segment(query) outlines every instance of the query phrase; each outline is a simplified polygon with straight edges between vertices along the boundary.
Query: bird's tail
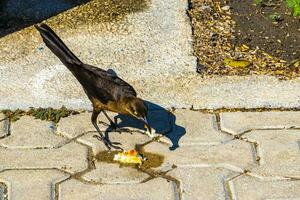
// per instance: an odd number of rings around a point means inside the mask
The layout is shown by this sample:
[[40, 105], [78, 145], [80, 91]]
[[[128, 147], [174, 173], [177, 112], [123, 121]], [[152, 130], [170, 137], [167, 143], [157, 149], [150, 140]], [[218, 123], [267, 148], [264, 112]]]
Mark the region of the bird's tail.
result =
[[46, 45], [62, 62], [63, 63], [72, 71], [72, 69], [70, 69], [73, 63], [74, 64], [82, 64], [82, 63], [70, 50], [57, 35], [49, 26], [43, 23], [40, 25], [41, 26], [35, 25], [35, 27], [40, 33]]

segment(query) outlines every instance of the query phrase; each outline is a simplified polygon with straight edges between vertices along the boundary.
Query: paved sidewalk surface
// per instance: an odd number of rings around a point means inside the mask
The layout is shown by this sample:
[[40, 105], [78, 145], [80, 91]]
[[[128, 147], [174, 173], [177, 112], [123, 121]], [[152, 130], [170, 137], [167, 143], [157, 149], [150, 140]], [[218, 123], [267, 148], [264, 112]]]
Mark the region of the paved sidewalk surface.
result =
[[[300, 112], [233, 112], [209, 114], [198, 111], [184, 110], [176, 110], [172, 112], [164, 110], [151, 110], [150, 115], [150, 122], [158, 132], [165, 134], [157, 141], [153, 141], [138, 130], [142, 125], [133, 120], [127, 120], [122, 116], [117, 118], [120, 127], [127, 127], [130, 131], [120, 133], [110, 132], [109, 136], [112, 141], [121, 142], [124, 148], [128, 150], [134, 148], [136, 144], [144, 144], [144, 150], [148, 153], [153, 153], [154, 157], [149, 157], [148, 163], [157, 156], [163, 157], [163, 162], [150, 168], [139, 169], [128, 167], [121, 167], [116, 163], [109, 163], [97, 160], [97, 155], [106, 150], [105, 146], [92, 136], [96, 133], [90, 122], [91, 113], [85, 112], [64, 118], [56, 125], [50, 122], [34, 119], [30, 116], [23, 116], [20, 120], [10, 123], [6, 120], [1, 122], [0, 143], [0, 199], [23, 200], [46, 200], [113, 199], [117, 200], [126, 199], [156, 199], [189, 199], [193, 200], [198, 199], [239, 199], [243, 200], [270, 199], [284, 199], [295, 200], [300, 198]], [[102, 130], [108, 129], [104, 124], [99, 124]], [[99, 120], [106, 120], [101, 116]]]
[[[141, 131], [143, 124], [127, 117], [115, 116], [124, 131], [107, 133], [113, 142], [120, 142], [126, 150], [134, 149], [138, 143], [149, 158], [141, 168], [121, 166], [108, 160], [112, 155], [101, 142], [93, 137], [96, 133], [90, 121], [91, 113], [87, 111], [61, 119], [58, 124], [25, 116], [13, 123], [5, 119], [0, 122], [0, 200], [148, 200], [214, 200], [218, 199], [245, 200], [300, 200], [300, 111], [268, 112], [240, 112], [210, 113], [184, 109], [176, 109], [171, 112], [162, 108], [181, 108], [206, 109], [229, 108], [288, 108], [299, 107], [300, 91], [300, 79], [280, 81], [274, 77], [262, 76], [230, 77], [203, 77], [195, 72], [197, 64], [192, 47], [192, 31], [187, 13], [188, 4], [187, 0], [146, 0], [147, 6], [137, 12], [129, 13], [120, 21], [102, 21], [93, 13], [99, 13], [96, 6], [100, 1], [92, 1], [77, 8], [72, 9], [46, 20], [81, 60], [104, 69], [113, 69], [121, 77], [133, 85], [140, 97], [147, 100], [150, 105], [149, 121], [152, 127], [162, 135], [158, 140], [152, 140]], [[0, 38], [0, 109], [27, 109], [31, 106], [36, 107], [59, 107], [63, 105], [72, 109], [91, 109], [90, 103], [80, 85], [72, 75], [50, 51], [46, 48], [36, 30], [32, 26]], [[104, 131], [109, 127], [103, 123], [99, 123], [99, 127]], [[98, 120], [107, 122], [102, 115]], [[87, 21], [77, 21], [72, 19], [83, 19]], [[5, 116], [0, 113], [0, 120]], [[87, 20], [80, 16], [88, 16]]]

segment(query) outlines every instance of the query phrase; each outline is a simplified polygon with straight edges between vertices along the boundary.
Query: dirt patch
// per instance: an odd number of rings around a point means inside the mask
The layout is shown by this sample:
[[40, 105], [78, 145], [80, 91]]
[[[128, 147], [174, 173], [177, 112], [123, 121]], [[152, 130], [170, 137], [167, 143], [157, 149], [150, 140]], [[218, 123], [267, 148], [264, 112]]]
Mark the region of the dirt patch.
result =
[[247, 44], [252, 48], [258, 47], [274, 56], [290, 61], [295, 60], [300, 58], [300, 19], [292, 16], [291, 12], [286, 6], [284, 0], [273, 0], [268, 3], [260, 5], [255, 5], [251, 0], [247, 1], [231, 0], [229, 5], [232, 9], [232, 15], [233, 19], [236, 23], [236, 31], [235, 33], [237, 45]]
[[[237, 75], [260, 74], [276, 75], [281, 78], [290, 78], [299, 77], [300, 36], [299, 17], [291, 17], [291, 11], [286, 8], [282, 0], [271, 1], [275, 4], [267, 7], [256, 6], [252, 0], [246, 1], [232, 0], [228, 1], [222, 0], [191, 0], [190, 5], [189, 14], [191, 18], [193, 29], [195, 54], [198, 59], [198, 72], [205, 75]], [[227, 59], [248, 61], [252, 64], [246, 66], [240, 65], [228, 65]]]

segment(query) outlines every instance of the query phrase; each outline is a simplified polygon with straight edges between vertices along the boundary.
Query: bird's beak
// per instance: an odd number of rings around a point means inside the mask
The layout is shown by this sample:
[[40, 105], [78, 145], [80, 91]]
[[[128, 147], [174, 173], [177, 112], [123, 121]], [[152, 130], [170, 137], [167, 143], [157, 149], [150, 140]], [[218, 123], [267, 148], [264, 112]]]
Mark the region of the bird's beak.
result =
[[145, 124], [145, 125], [150, 133], [151, 133], [151, 128], [148, 122], [146, 117], [141, 117], [138, 119], [142, 120]]

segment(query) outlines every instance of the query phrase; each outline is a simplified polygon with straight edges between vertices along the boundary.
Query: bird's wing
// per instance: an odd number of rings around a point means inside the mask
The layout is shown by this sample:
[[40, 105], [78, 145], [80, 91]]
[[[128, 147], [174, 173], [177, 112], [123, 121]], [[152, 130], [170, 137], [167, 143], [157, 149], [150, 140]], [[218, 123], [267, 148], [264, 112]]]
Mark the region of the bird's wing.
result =
[[88, 65], [84, 65], [87, 66], [88, 66], [88, 70], [90, 71], [98, 77], [100, 77], [98, 78], [106, 81], [103, 81], [108, 83], [106, 84], [111, 84], [112, 87], [114, 87], [122, 89], [122, 92], [126, 93], [129, 95], [137, 96], [137, 94], [133, 87], [128, 83], [117, 76], [117, 75], [104, 70], [103, 69]]
[[[85, 90], [88, 95], [95, 97], [106, 105], [108, 101], [117, 101], [120, 95], [131, 96], [137, 96], [136, 92], [132, 86], [114, 74], [108, 72], [104, 70], [90, 65], [84, 64], [80, 64], [80, 66], [74, 68], [80, 71], [74, 74]], [[74, 62], [73, 65], [77, 65]]]

